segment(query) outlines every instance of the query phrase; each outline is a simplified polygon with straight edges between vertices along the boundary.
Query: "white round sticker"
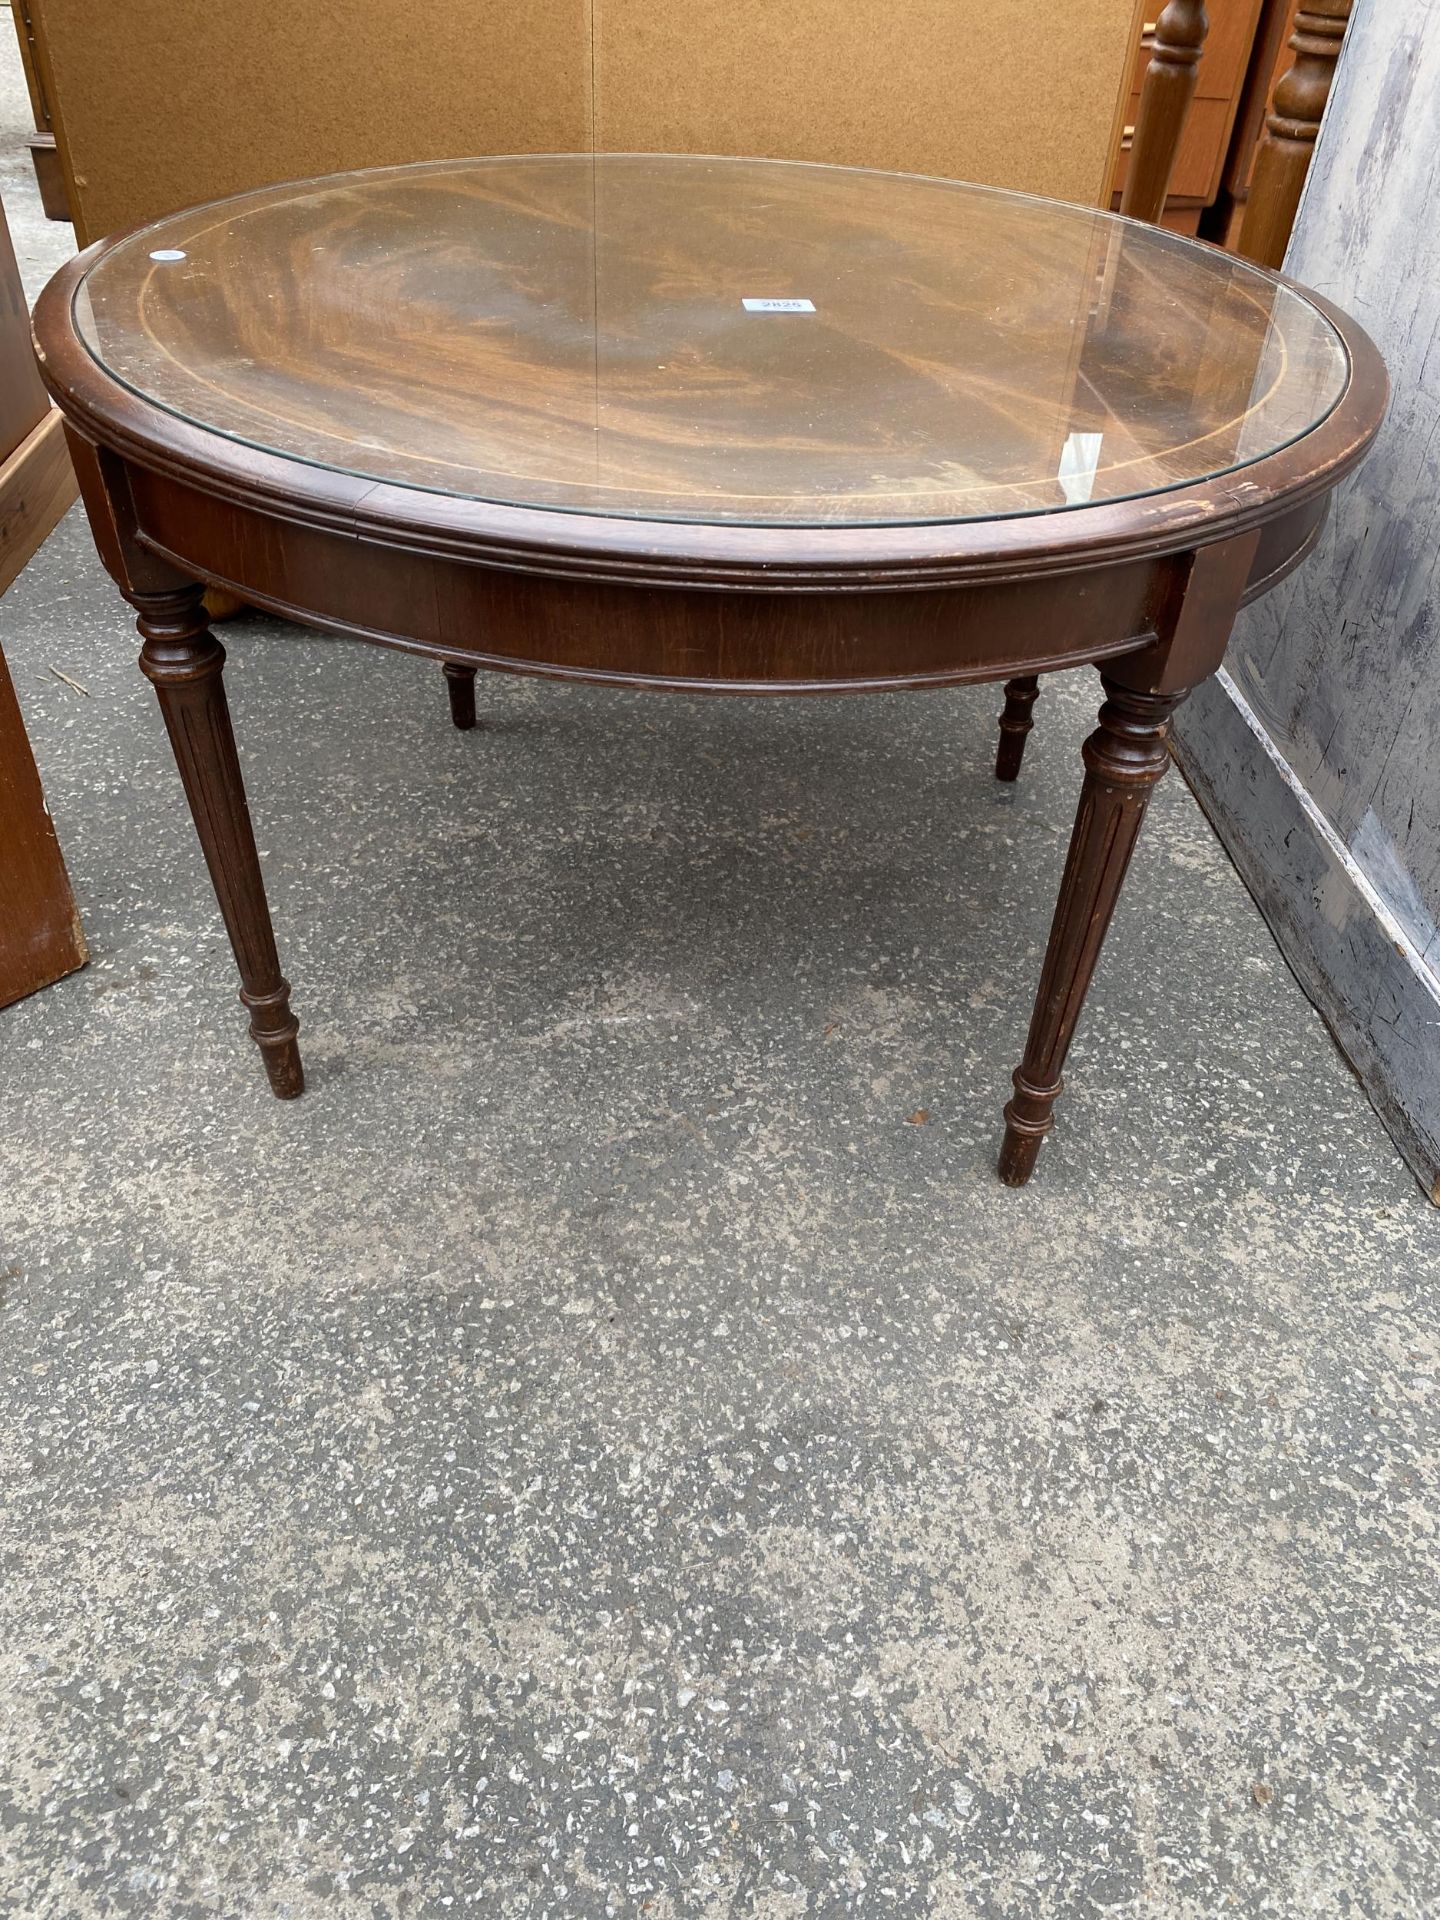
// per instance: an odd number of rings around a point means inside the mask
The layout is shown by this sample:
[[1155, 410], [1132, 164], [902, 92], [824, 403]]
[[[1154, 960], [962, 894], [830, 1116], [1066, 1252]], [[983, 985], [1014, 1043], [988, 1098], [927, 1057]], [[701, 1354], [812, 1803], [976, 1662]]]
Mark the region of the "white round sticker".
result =
[[149, 257], [153, 260], [159, 262], [172, 262], [184, 260], [187, 256], [183, 250], [162, 248], [150, 252]]

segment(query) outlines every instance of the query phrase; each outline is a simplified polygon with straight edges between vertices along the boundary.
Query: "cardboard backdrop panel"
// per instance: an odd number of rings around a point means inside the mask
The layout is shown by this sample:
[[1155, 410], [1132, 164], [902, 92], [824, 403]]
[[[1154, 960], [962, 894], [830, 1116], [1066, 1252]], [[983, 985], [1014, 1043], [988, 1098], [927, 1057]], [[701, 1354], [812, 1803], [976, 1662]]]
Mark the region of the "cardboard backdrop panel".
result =
[[1098, 205], [1108, 194], [1120, 96], [1127, 94], [1137, 12], [1131, 0], [1081, 0], [1049, 11], [1046, 29], [1032, 0], [708, 0], [596, 0], [595, 125], [600, 148], [754, 154], [886, 168], [972, 180]]
[[37, 12], [40, 56], [81, 243], [195, 203], [265, 183], [355, 167], [493, 152], [589, 149], [591, 64], [589, 0], [445, 0], [419, 6], [407, 0], [40, 0]]
[[82, 242], [196, 202], [271, 181], [358, 166], [503, 151], [656, 150], [761, 154], [938, 173], [1099, 203], [1106, 192], [1139, 12], [1137, 0], [1076, 0], [1041, 29], [1032, 0], [533, 0], [286, 0], [35, 0], [39, 51]]

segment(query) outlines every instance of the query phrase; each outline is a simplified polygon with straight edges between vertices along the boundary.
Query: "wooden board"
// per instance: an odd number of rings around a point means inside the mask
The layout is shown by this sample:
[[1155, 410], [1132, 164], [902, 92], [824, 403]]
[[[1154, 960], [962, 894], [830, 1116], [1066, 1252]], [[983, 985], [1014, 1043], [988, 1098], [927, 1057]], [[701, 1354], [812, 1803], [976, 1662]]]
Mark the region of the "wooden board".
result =
[[29, 313], [7, 225], [0, 210], [0, 461], [13, 451], [50, 410], [50, 402], [38, 375], [30, 342]]
[[[86, 948], [66, 871], [7, 666], [0, 654], [0, 1008], [53, 982], [86, 963]], [[0, 467], [0, 591], [4, 590], [76, 496], [76, 485], [58, 413], [51, 411]]]
[[44, 419], [0, 466], [0, 594], [11, 583], [77, 496], [77, 485], [64, 438], [60, 415], [48, 406]]
[[28, 995], [82, 966], [88, 956], [65, 868], [5, 660], [0, 653], [0, 1008]]
[[488, 153], [662, 148], [820, 159], [977, 179], [1097, 204], [1108, 185], [1139, 7], [1137, 0], [1078, 0], [1053, 30], [1040, 31], [1028, 0], [794, 0], [783, 8], [764, 0], [531, 0], [525, 7], [451, 0], [418, 10], [407, 0], [353, 0], [345, 8], [260, 8], [244, 0], [128, 0], [125, 6], [97, 7], [92, 0], [33, 0], [38, 56], [82, 241], [241, 188], [349, 167]]
[[[1207, 204], [1218, 187], [1234, 103], [1217, 99], [1196, 97], [1186, 117], [1166, 204]], [[1128, 176], [1133, 131], [1139, 116], [1141, 97], [1137, 91], [1128, 102], [1127, 111], [1130, 117], [1114, 177], [1115, 202], [1117, 206]]]
[[[86, 956], [74, 902], [9, 673], [0, 654], [0, 1007], [82, 966]], [[77, 488], [58, 413], [53, 411], [38, 375], [30, 343], [29, 318], [6, 223], [0, 211], [0, 594], [4, 591], [76, 497]]]

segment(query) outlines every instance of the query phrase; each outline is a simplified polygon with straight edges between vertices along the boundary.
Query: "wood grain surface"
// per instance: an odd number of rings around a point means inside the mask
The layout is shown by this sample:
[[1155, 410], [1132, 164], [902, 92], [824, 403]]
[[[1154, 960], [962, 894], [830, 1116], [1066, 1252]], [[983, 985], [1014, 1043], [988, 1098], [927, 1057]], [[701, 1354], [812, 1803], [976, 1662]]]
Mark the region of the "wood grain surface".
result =
[[1121, 204], [1123, 213], [1138, 220], [1154, 223], [1161, 219], [1198, 79], [1199, 69], [1210, 23], [1204, 0], [1169, 0], [1157, 19], [1151, 39], [1152, 49], [1145, 75]]
[[7, 589], [76, 498], [77, 487], [66, 444], [62, 417], [56, 409], [48, 407], [40, 422], [0, 464], [0, 593]]
[[49, 402], [36, 368], [28, 336], [28, 309], [6, 219], [0, 206], [0, 458], [9, 455], [41, 421], [49, 409]]
[[1289, 45], [1296, 58], [1277, 83], [1263, 133], [1255, 153], [1253, 174], [1237, 248], [1244, 257], [1274, 268], [1282, 265], [1325, 111], [1351, 12], [1351, 0], [1313, 0], [1298, 9]]
[[0, 652], [0, 1009], [50, 984], [86, 964], [87, 948], [66, 869], [4, 655]]
[[[946, 182], [768, 162], [578, 156], [423, 166], [262, 192], [161, 224], [105, 253], [87, 275], [76, 309], [84, 336], [106, 368], [146, 398], [250, 445], [366, 478], [526, 506], [681, 520], [811, 525], [958, 519], [1045, 512], [1188, 485], [1279, 449], [1323, 419], [1343, 391], [1349, 368], [1336, 330], [1298, 293], [1233, 261], [1103, 214]], [[815, 310], [748, 310], [746, 300], [806, 301]]]
[[[70, 885], [9, 671], [0, 653], [0, 1007], [49, 984], [85, 964], [86, 949]], [[6, 590], [76, 497], [76, 482], [66, 447], [61, 416], [52, 406], [38, 375], [29, 339], [28, 312], [4, 214], [0, 209], [0, 594]]]

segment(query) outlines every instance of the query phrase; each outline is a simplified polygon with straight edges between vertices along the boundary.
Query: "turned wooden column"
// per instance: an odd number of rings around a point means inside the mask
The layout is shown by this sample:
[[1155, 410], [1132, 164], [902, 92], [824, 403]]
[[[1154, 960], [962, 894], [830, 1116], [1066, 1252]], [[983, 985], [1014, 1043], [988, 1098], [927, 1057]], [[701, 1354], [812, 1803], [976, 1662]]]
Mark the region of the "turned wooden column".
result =
[[1105, 695], [1098, 726], [1083, 748], [1086, 772], [1023, 1060], [1013, 1077], [1014, 1095], [1004, 1110], [1006, 1130], [999, 1162], [1000, 1177], [1008, 1186], [1022, 1186], [1032, 1174], [1042, 1138], [1053, 1125], [1053, 1106], [1062, 1089], [1062, 1069], [1152, 792], [1168, 765], [1165, 724], [1184, 694], [1137, 692], [1102, 674]]
[[442, 667], [448, 690], [451, 715], [454, 726], [462, 730], [473, 729], [477, 723], [475, 692], [476, 667], [448, 661]]
[[1196, 88], [1199, 64], [1209, 26], [1204, 0], [1169, 0], [1157, 19], [1151, 57], [1144, 79], [1141, 102], [1120, 211], [1125, 215], [1154, 224], [1162, 215], [1185, 123]]
[[241, 976], [240, 999], [250, 1012], [250, 1033], [260, 1048], [273, 1092], [280, 1098], [294, 1098], [303, 1091], [304, 1077], [297, 1041], [298, 1022], [289, 1007], [289, 988], [281, 971], [222, 681], [225, 651], [206, 626], [202, 588], [196, 585], [172, 591], [129, 594], [144, 643], [139, 664], [156, 690], [198, 835]]
[[1031, 675], [1012, 679], [1004, 685], [1005, 705], [998, 722], [1000, 730], [994, 776], [999, 780], [1009, 782], [1016, 780], [1020, 771], [1027, 738], [1034, 724], [1032, 711], [1039, 692], [1039, 677]]
[[1311, 0], [1298, 11], [1289, 45], [1295, 55], [1294, 63], [1277, 85], [1262, 139], [1257, 147], [1251, 185], [1237, 250], [1245, 258], [1276, 269], [1282, 264], [1292, 230], [1351, 11], [1351, 0]]

